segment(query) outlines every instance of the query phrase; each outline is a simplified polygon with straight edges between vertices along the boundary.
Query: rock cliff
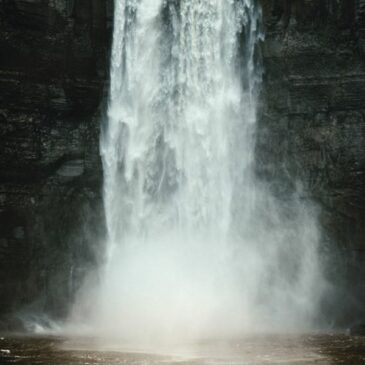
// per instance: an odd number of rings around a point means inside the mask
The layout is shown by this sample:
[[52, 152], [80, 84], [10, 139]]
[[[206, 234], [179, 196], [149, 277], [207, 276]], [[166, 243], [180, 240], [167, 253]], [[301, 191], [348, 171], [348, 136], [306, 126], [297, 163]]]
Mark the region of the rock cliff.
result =
[[293, 183], [301, 182], [306, 193], [302, 198], [310, 198], [320, 206], [323, 234], [328, 244], [322, 248], [331, 260], [326, 266], [327, 274], [334, 286], [341, 288], [332, 298], [336, 303], [337, 309], [328, 304], [327, 310], [335, 312], [339, 324], [355, 321], [357, 317], [364, 317], [365, 305], [365, 108], [365, 0], [262, 0], [266, 37], [263, 47], [264, 78], [262, 115], [260, 122], [258, 144], [259, 173], [273, 183], [272, 188], [278, 193], [285, 194]]
[[79, 279], [96, 258], [94, 251], [103, 221], [101, 205], [101, 170], [98, 147], [99, 143], [100, 108], [105, 92], [105, 84], [108, 77], [110, 40], [112, 23], [113, 1], [83, 0], [1, 0], [0, 8], [0, 223], [0, 313], [5, 314], [21, 307], [27, 309], [34, 305], [40, 310], [58, 316], [62, 315]]

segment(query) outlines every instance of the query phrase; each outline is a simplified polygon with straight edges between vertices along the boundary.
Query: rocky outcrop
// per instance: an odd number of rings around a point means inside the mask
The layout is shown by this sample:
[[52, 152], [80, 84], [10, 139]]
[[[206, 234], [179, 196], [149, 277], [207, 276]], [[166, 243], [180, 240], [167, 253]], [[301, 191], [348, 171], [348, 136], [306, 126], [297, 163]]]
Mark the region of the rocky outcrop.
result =
[[[327, 243], [324, 256], [330, 257], [327, 274], [335, 286], [345, 288], [333, 299], [341, 315], [336, 314], [339, 325], [365, 315], [365, 115], [365, 0], [280, 0], [270, 1], [262, 0], [266, 37], [263, 47], [263, 57], [265, 70], [263, 95], [264, 101], [259, 131], [258, 153], [260, 164], [259, 173], [272, 183], [272, 188], [279, 194], [286, 194], [294, 182], [302, 182], [309, 197], [321, 207], [321, 221]], [[329, 305], [326, 310], [335, 310]]]
[[100, 106], [105, 95], [105, 84], [108, 77], [109, 51], [113, 6], [113, 1], [83, 0], [1, 0], [0, 5], [0, 247], [0, 314], [35, 305], [41, 311], [62, 315], [80, 277], [96, 258], [94, 251], [103, 226], [101, 203], [101, 178], [102, 174], [98, 149], [99, 143]]

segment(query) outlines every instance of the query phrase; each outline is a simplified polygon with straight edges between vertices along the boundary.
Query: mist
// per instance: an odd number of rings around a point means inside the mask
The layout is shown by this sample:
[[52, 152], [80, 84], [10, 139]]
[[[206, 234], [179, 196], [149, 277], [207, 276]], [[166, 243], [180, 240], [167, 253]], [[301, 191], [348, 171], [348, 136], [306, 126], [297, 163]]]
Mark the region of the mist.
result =
[[107, 229], [104, 263], [91, 274], [78, 294], [70, 319], [71, 327], [105, 338], [117, 338], [128, 344], [186, 343], [210, 339], [226, 339], [252, 333], [306, 332], [316, 328], [322, 294], [327, 288], [321, 269], [319, 250], [321, 239], [316, 208], [301, 198], [301, 191], [279, 200], [269, 189], [269, 182], [259, 180], [255, 174], [255, 144], [260, 87], [263, 71], [260, 59], [260, 44], [264, 38], [261, 23], [261, 10], [255, 0], [228, 1], [222, 0], [176, 1], [148, 0], [118, 0], [115, 5], [115, 16], [108, 113], [101, 138], [101, 149], [104, 172], [104, 204]]

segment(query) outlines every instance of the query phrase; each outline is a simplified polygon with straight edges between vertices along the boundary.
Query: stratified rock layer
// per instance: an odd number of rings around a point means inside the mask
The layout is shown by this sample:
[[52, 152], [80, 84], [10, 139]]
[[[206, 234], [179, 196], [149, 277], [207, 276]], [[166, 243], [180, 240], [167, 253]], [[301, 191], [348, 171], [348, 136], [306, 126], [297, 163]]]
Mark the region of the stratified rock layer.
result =
[[101, 202], [101, 188], [102, 174], [98, 150], [100, 117], [99, 108], [105, 94], [105, 83], [108, 77], [110, 36], [111, 32], [112, 1], [86, 0], [26, 0], [2, 0], [0, 4], [0, 220], [0, 313], [6, 313], [21, 307], [36, 306], [38, 310], [59, 315], [63, 314], [79, 280], [87, 269], [95, 260], [95, 250], [103, 225]]
[[[326, 269], [331, 282], [344, 290], [334, 297], [333, 309], [340, 324], [364, 315], [365, 303], [365, 85], [365, 0], [280, 0], [272, 1], [262, 0], [266, 31], [266, 40], [263, 46], [263, 54], [265, 71], [264, 98], [258, 145], [259, 173], [270, 181], [274, 190], [284, 196], [290, 191], [290, 185], [298, 181], [302, 183], [307, 196], [317, 202], [322, 210], [321, 219], [327, 244], [322, 251], [332, 259]], [[327, 305], [329, 312], [332, 305]], [[337, 317], [340, 311], [342, 318]]]

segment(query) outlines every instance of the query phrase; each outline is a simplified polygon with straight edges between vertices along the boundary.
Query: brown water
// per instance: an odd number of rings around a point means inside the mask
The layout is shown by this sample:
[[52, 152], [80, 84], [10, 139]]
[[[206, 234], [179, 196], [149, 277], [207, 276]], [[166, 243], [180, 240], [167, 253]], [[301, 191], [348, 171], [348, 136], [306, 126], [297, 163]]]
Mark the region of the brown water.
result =
[[54, 365], [107, 365], [112, 364], [139, 365], [167, 365], [171, 364], [184, 365], [260, 365], [275, 364], [298, 365], [334, 365], [338, 364], [349, 365], [358, 365], [365, 364], [365, 338], [340, 335], [308, 335], [306, 336], [265, 336], [247, 337], [243, 339], [229, 342], [215, 341], [203, 342], [190, 347], [182, 346], [151, 351], [143, 351], [130, 348], [128, 350], [120, 345], [116, 346], [106, 345], [95, 339], [81, 339], [72, 338], [15, 336], [11, 337], [0, 337], [0, 364], [31, 364]]

